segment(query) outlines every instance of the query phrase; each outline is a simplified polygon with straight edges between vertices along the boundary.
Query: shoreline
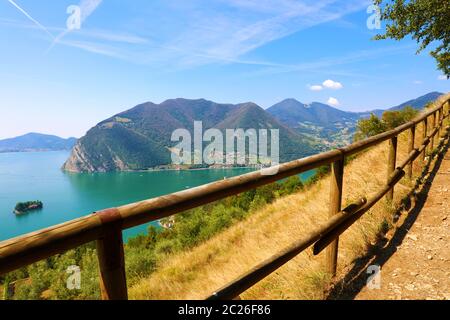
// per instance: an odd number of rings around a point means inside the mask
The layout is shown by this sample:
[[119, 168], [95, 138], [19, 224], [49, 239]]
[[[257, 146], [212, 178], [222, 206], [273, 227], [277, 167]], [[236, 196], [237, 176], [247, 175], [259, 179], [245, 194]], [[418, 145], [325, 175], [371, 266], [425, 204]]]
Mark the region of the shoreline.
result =
[[64, 151], [70, 153], [71, 150], [69, 149], [48, 150], [47, 149], [37, 150], [24, 150], [20, 151], [6, 150], [0, 150], [0, 154], [18, 154], [41, 153], [45, 153], [58, 152], [62, 152]]
[[249, 166], [245, 166], [243, 167], [222, 167], [210, 168], [212, 167], [204, 168], [196, 168], [176, 169], [169, 168], [167, 169], [154, 169], [140, 170], [120, 171], [116, 171], [119, 172], [152, 172], [171, 171], [194, 171], [213, 170], [226, 170], [245, 169], [253, 169], [258, 170], [258, 168], [253, 167]]
[[245, 169], [249, 169], [260, 170], [260, 168], [253, 167], [249, 166], [244, 166], [246, 167], [232, 167], [210, 168], [194, 168], [188, 169], [190, 168], [182, 169], [169, 168], [161, 169], [152, 169], [130, 170], [111, 171], [103, 172], [98, 171], [94, 172], [80, 172], [65, 170], [61, 168], [61, 171], [65, 173], [76, 174], [98, 174], [121, 173], [145, 173], [154, 172], [175, 171], [186, 172], [190, 171], [194, 171], [217, 170], [228, 170]]

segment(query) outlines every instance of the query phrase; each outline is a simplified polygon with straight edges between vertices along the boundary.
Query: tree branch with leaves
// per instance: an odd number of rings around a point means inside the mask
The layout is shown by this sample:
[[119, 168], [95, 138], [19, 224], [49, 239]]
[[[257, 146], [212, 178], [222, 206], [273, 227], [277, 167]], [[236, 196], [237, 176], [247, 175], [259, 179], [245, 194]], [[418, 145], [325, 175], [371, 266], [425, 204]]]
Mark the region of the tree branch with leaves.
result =
[[410, 35], [420, 45], [416, 53], [419, 53], [429, 46], [433, 46], [430, 54], [436, 59], [438, 68], [450, 79], [450, 0], [444, 0], [374, 0], [374, 4], [380, 7], [382, 21], [386, 22], [386, 30], [385, 34], [377, 35], [374, 39], [393, 39], [400, 40]]

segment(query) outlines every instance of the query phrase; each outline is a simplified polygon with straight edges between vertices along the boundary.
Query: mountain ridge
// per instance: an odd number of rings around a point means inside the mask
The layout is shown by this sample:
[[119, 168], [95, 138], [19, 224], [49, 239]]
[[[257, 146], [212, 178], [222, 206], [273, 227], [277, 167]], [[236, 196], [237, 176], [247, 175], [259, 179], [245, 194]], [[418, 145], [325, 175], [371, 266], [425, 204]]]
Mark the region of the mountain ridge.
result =
[[[218, 103], [204, 99], [191, 99], [178, 98], [165, 100], [159, 104], [145, 102], [102, 121], [88, 131], [86, 135], [79, 139], [70, 156], [62, 168], [67, 171], [80, 172], [139, 170], [145, 170], [161, 166], [166, 167], [171, 164], [171, 149], [176, 144], [170, 140], [173, 131], [182, 128], [193, 134], [194, 121], [202, 121], [203, 129], [216, 128], [223, 132], [227, 129], [280, 129], [280, 162], [285, 162], [313, 154], [330, 148], [350, 144], [358, 120], [369, 116], [371, 112], [347, 112], [319, 102], [304, 104], [294, 99], [286, 99], [265, 110], [253, 102], [234, 104]], [[434, 100], [439, 93], [433, 92], [390, 109], [398, 108], [406, 104], [410, 104], [417, 108], [423, 107], [426, 102]]]
[[68, 150], [72, 149], [78, 139], [71, 137], [66, 139], [53, 135], [31, 132], [20, 136], [0, 140], [0, 153], [13, 152], [22, 152], [45, 151], [51, 151]]
[[187, 129], [192, 135], [194, 121], [202, 121], [204, 130], [215, 127], [220, 130], [243, 128], [241, 129], [280, 129], [280, 150], [286, 151], [279, 156], [282, 162], [313, 154], [317, 152], [315, 141], [294, 131], [280, 122], [255, 103], [229, 104], [221, 104], [203, 99], [194, 100], [178, 98], [167, 100], [159, 104], [148, 102], [136, 106], [102, 121], [88, 131], [86, 135], [79, 140], [63, 167], [65, 171], [79, 172], [141, 170], [170, 165], [171, 161], [170, 149], [177, 143], [170, 141], [173, 131], [180, 128]]
[[356, 129], [356, 125], [358, 120], [369, 117], [372, 113], [380, 117], [386, 111], [395, 111], [400, 110], [409, 105], [416, 109], [421, 109], [429, 102], [436, 100], [443, 93], [435, 92], [431, 92], [416, 98], [408, 101], [397, 106], [384, 109], [376, 109], [371, 111], [357, 112], [344, 111], [322, 103], [316, 102], [305, 104], [293, 98], [286, 99], [265, 110], [284, 124], [292, 128], [297, 132], [312, 136], [318, 136], [323, 140], [324, 144], [330, 147], [340, 147], [349, 144]]

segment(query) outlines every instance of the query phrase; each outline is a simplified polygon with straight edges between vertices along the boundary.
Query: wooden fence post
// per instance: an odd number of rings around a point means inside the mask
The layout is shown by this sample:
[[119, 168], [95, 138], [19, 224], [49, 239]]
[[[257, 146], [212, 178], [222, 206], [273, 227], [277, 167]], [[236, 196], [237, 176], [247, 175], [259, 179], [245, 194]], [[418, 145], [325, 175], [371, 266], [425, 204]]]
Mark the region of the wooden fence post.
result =
[[[410, 132], [408, 148], [408, 154], [409, 154], [414, 150], [415, 142], [415, 125], [411, 127]], [[413, 161], [412, 161], [407, 165], [406, 172], [408, 179], [412, 179], [413, 163]]]
[[[423, 122], [422, 143], [424, 142], [427, 136], [427, 118], [425, 118]], [[427, 148], [425, 147], [423, 152], [421, 156], [422, 163], [426, 162], [425, 161], [426, 154], [427, 152]]]
[[440, 133], [441, 131], [439, 125], [441, 117], [441, 110], [440, 108], [437, 112], [436, 125], [439, 129], [436, 135], [437, 143], [438, 146], [439, 144]]
[[[439, 128], [439, 124], [441, 116], [440, 109], [436, 112], [436, 117], [435, 128]], [[435, 136], [435, 140], [436, 140], [435, 142], [437, 147], [439, 144], [440, 130], [440, 128]]]
[[[342, 194], [343, 186], [344, 160], [344, 156], [343, 158], [335, 162], [331, 166], [331, 174], [330, 195], [329, 214], [329, 218], [335, 215], [341, 211]], [[339, 239], [338, 238], [330, 244], [327, 249], [327, 271], [334, 277], [336, 274], [337, 267], [338, 249], [338, 243]]]
[[[438, 128], [439, 127], [440, 117], [440, 110], [437, 110], [435, 114], [436, 114], [435, 124], [435, 128]], [[438, 145], [439, 145], [440, 130], [438, 130], [438, 131], [434, 138], [437, 146]]]
[[123, 242], [121, 230], [110, 230], [105, 236], [97, 241], [97, 249], [100, 271], [100, 281], [101, 295], [103, 300], [128, 300], [126, 279]]
[[[397, 150], [397, 136], [394, 137], [389, 140], [388, 164], [387, 177], [387, 181], [389, 181], [394, 171], [396, 166]], [[387, 199], [387, 200], [390, 204], [393, 200], [394, 190], [394, 186], [393, 186], [386, 195]]]
[[[433, 132], [434, 128], [435, 130], [436, 124], [436, 113], [433, 113], [431, 117], [432, 121], [431, 130], [429, 131]], [[430, 152], [432, 153], [434, 149], [434, 144], [435, 136], [431, 138], [430, 145]]]
[[[444, 104], [443, 109], [443, 119], [447, 121], [447, 124], [449, 120], [450, 122], [450, 101], [448, 101]], [[445, 135], [446, 133], [446, 125], [445, 127], [443, 123], [443, 131]], [[447, 108], [444, 107], [447, 106]], [[444, 110], [447, 109], [446, 111]]]

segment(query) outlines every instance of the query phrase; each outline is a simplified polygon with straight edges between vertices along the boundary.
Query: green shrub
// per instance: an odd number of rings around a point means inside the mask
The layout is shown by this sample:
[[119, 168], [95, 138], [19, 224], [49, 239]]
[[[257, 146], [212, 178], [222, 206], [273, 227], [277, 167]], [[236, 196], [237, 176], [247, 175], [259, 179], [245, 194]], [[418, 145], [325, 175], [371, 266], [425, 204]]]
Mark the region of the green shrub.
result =
[[382, 119], [378, 118], [375, 114], [371, 114], [370, 118], [366, 119], [362, 119], [358, 121], [356, 131], [354, 138], [355, 141], [362, 140], [367, 138], [395, 128], [409, 121], [410, 121], [418, 115], [419, 111], [415, 109], [410, 106], [407, 106], [401, 110], [385, 111], [382, 115]]

